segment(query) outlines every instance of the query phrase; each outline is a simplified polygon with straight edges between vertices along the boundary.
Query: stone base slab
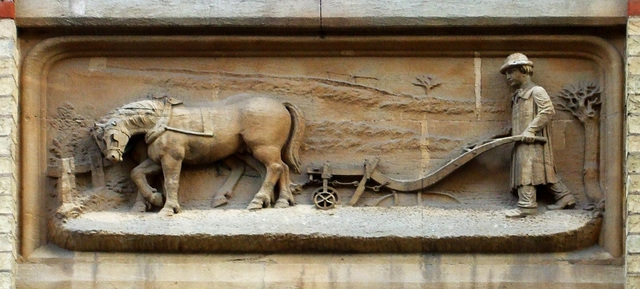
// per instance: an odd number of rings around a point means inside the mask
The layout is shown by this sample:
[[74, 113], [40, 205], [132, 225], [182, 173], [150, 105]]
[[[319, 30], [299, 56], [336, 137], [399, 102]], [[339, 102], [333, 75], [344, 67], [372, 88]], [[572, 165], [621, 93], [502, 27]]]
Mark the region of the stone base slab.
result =
[[453, 252], [493, 252], [510, 253], [572, 251], [596, 244], [602, 219], [591, 219], [591, 212], [580, 210], [546, 211], [541, 208], [539, 214], [522, 219], [509, 219], [505, 217], [505, 210], [480, 210], [420, 207], [367, 208], [357, 207], [339, 207], [332, 210], [322, 211], [308, 205], [300, 205], [285, 209], [265, 209], [257, 211], [239, 210], [186, 210], [169, 218], [155, 213], [100, 212], [86, 213], [77, 218], [54, 224], [53, 239], [58, 246], [77, 251], [216, 252]]

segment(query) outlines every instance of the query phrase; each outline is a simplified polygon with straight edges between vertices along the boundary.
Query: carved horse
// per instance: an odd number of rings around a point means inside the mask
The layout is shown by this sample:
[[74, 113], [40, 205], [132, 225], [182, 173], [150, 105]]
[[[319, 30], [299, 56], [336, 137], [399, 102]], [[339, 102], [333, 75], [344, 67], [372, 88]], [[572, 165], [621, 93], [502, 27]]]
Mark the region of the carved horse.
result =
[[[138, 134], [144, 134], [148, 147], [147, 152], [148, 158], [132, 170], [132, 178], [144, 198], [154, 206], [164, 206], [160, 213], [170, 215], [180, 212], [178, 198], [179, 178], [182, 164], [209, 164], [233, 155], [252, 154], [254, 158], [264, 165], [266, 172], [262, 186], [248, 206], [248, 209], [259, 209], [270, 205], [274, 198], [274, 187], [278, 184], [279, 196], [275, 204], [275, 208], [286, 207], [296, 204], [292, 193], [296, 186], [290, 181], [289, 166], [296, 172], [300, 171], [298, 152], [304, 131], [304, 119], [298, 108], [291, 104], [264, 97], [248, 97], [244, 95], [212, 103], [211, 106], [186, 107], [180, 102], [166, 97], [140, 101], [128, 104], [116, 110], [105, 124], [96, 124], [103, 131], [102, 140], [98, 142], [106, 158], [112, 161], [121, 161], [126, 145], [131, 137]], [[163, 171], [164, 179], [164, 190], [166, 201], [162, 204], [162, 195], [148, 184], [146, 175]]]
[[[230, 174], [222, 186], [218, 188], [213, 197], [211, 204], [212, 208], [224, 205], [228, 203], [228, 198], [232, 197], [234, 188], [239, 181], [246, 167], [241, 161], [242, 160], [259, 173], [262, 178], [267, 174], [262, 164], [249, 156], [244, 155], [230, 156], [221, 161], [230, 169]], [[147, 153], [148, 147], [143, 138], [131, 138], [128, 142], [125, 151], [137, 165], [148, 159]], [[139, 166], [131, 171], [131, 178], [134, 180], [146, 179], [149, 175], [154, 175], [161, 172], [160, 168], [150, 170], [144, 166]], [[142, 195], [139, 189], [135, 202], [130, 211], [133, 212], [145, 212], [151, 209], [152, 204]], [[98, 145], [101, 151], [105, 151], [106, 145], [103, 140], [104, 134], [104, 125], [96, 123], [91, 131], [94, 140]]]

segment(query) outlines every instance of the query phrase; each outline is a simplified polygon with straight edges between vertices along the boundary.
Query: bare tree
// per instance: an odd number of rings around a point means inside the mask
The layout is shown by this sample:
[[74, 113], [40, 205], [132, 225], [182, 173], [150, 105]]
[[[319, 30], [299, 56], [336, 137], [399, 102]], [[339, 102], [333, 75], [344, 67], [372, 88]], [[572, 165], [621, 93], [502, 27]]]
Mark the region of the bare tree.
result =
[[437, 77], [433, 75], [429, 74], [423, 74], [425, 75], [420, 75], [416, 77], [416, 81], [411, 84], [415, 84], [414, 85], [423, 87], [425, 90], [425, 95], [427, 95], [430, 93], [431, 89], [435, 87], [440, 85], [441, 83]]
[[601, 89], [599, 84], [595, 82], [584, 81], [574, 85], [564, 86], [557, 96], [565, 101], [559, 105], [561, 109], [572, 113], [582, 124], [584, 128], [584, 138], [585, 148], [584, 159], [583, 180], [588, 200], [593, 203], [597, 203], [605, 197], [600, 186], [599, 177], [599, 147], [600, 142], [599, 135], [599, 115], [601, 104]]

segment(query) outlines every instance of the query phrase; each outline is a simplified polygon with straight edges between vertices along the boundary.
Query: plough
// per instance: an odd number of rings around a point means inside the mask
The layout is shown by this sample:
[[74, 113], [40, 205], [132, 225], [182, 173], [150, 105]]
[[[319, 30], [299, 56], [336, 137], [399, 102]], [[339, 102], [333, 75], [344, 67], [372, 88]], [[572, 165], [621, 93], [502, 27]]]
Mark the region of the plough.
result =
[[[379, 158], [365, 159], [364, 164], [352, 166], [346, 165], [336, 166], [326, 162], [320, 167], [308, 166], [309, 185], [319, 183], [323, 185], [315, 190], [312, 195], [314, 204], [320, 209], [331, 209], [339, 202], [338, 190], [334, 186], [352, 185], [357, 187], [347, 205], [354, 206], [367, 188], [378, 191], [382, 188], [387, 188], [394, 191], [403, 192], [412, 192], [424, 189], [433, 185], [479, 155], [496, 147], [511, 143], [525, 141], [523, 136], [519, 135], [488, 140], [463, 148], [463, 153], [452, 159], [442, 166], [420, 178], [411, 180], [400, 180], [388, 176], [376, 169], [379, 162]], [[337, 179], [350, 178], [360, 178], [353, 182], [341, 182]], [[545, 138], [536, 136], [535, 141], [542, 143], [546, 142]], [[367, 186], [369, 181], [374, 181], [377, 185]]]

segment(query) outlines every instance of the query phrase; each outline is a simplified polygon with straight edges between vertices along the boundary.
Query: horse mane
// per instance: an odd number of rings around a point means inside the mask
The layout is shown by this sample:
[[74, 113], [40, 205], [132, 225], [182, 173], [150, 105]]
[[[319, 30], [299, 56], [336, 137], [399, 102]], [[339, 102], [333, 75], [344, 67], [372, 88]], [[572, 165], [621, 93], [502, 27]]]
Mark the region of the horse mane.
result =
[[146, 126], [154, 121], [150, 117], [160, 116], [164, 107], [164, 102], [156, 99], [148, 99], [126, 104], [126, 105], [116, 109], [107, 115], [104, 119], [108, 120], [110, 119], [117, 118], [123, 120], [127, 126]]

